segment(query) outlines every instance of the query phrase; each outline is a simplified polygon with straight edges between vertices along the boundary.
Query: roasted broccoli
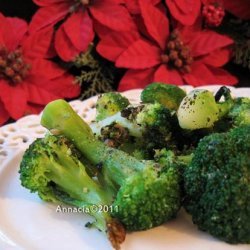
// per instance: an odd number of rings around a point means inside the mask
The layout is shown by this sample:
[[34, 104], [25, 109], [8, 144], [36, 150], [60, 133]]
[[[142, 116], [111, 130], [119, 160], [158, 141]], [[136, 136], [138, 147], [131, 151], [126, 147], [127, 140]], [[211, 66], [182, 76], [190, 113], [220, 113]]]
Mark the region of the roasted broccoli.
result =
[[95, 137], [90, 128], [72, 109], [66, 101], [58, 100], [47, 105], [43, 113], [41, 123], [52, 132], [56, 131], [57, 133], [62, 134], [75, 144], [79, 151], [93, 164], [98, 164], [101, 168], [102, 184], [118, 192], [113, 204], [119, 207], [119, 210], [114, 212], [113, 216], [119, 220], [129, 230], [144, 230], [161, 224], [176, 215], [180, 207], [180, 195], [179, 176], [175, 168], [169, 168], [162, 172], [158, 165], [151, 162], [142, 162], [122, 151], [109, 147]]
[[182, 100], [186, 95], [185, 91], [182, 89], [175, 85], [160, 83], [161, 82], [156, 82], [151, 84], [150, 84], [142, 91], [141, 96], [141, 101], [144, 103], [153, 103], [157, 102], [160, 103], [167, 108], [171, 110], [177, 110]]
[[227, 116], [227, 117], [231, 119], [230, 123], [231, 122], [233, 127], [237, 127], [245, 125], [250, 125], [250, 98], [244, 97], [246, 98], [237, 98], [235, 99], [233, 107], [232, 107]]
[[[172, 112], [161, 104], [156, 102], [157, 103], [152, 103], [142, 104], [138, 106], [129, 106], [113, 116], [91, 125], [93, 132], [102, 139], [105, 140], [107, 139], [106, 135], [108, 134], [112, 135], [114, 128], [118, 126], [124, 130], [128, 131], [128, 135], [131, 138], [125, 137], [125, 142], [132, 141], [132, 144], [136, 144], [137, 149], [145, 150], [149, 155], [153, 155], [155, 149], [159, 149], [165, 147], [173, 149], [177, 147], [180, 127], [179, 127], [177, 118], [174, 112]], [[120, 141], [119, 137], [119, 144], [121, 144]]]
[[105, 93], [99, 96], [99, 97], [96, 104], [96, 120], [99, 121], [105, 119], [105, 118], [113, 115], [121, 110], [125, 108], [129, 105], [129, 100], [125, 97], [120, 94], [121, 93], [115, 92], [108, 92], [110, 93]]
[[135, 231], [148, 229], [162, 224], [168, 220], [175, 217], [180, 208], [181, 203], [180, 194], [180, 177], [177, 169], [173, 167], [166, 169], [163, 171], [154, 164], [150, 165], [150, 164], [141, 171], [129, 177], [127, 177], [124, 183], [119, 190], [116, 198], [114, 202], [115, 207], [116, 206], [120, 208], [114, 211], [113, 215], [123, 223], [129, 231]]
[[194, 152], [194, 156], [189, 166], [185, 168], [184, 175], [184, 186], [185, 192], [184, 205], [186, 209], [192, 216], [193, 221], [201, 230], [209, 232], [212, 235], [230, 243], [250, 243], [250, 149], [250, 126], [235, 128], [225, 133], [215, 133], [205, 137], [201, 140]]
[[[230, 90], [226, 87], [222, 87], [217, 93], [214, 97], [212, 92], [206, 90], [200, 89], [196, 89], [190, 92], [182, 101], [178, 109], [177, 113], [179, 124], [181, 128], [189, 130], [193, 130], [207, 128], [212, 128], [216, 122], [220, 120], [224, 116], [228, 113], [233, 104], [233, 100], [230, 94]], [[224, 95], [225, 101], [219, 103], [219, 99]]]
[[65, 138], [60, 136], [47, 135], [45, 138], [35, 140], [26, 151], [21, 162], [19, 173], [20, 173], [21, 184], [32, 192], [37, 192], [40, 198], [45, 201], [60, 203], [62, 202], [82, 208], [95, 218], [93, 225], [103, 232], [107, 233], [110, 240], [115, 248], [118, 249], [120, 244], [125, 240], [125, 231], [122, 225], [107, 212], [97, 212], [93, 210], [93, 206], [108, 205], [112, 204], [114, 194], [110, 190], [106, 189], [88, 175], [85, 166], [80, 160], [81, 155], [71, 142]]

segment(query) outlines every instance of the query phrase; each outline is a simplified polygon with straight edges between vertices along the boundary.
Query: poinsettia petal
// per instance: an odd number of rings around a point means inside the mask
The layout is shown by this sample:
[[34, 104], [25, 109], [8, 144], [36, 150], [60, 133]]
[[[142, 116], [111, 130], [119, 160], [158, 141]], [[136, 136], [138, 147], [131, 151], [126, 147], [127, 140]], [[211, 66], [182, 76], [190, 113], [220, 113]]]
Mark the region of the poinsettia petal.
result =
[[106, 2], [104, 3], [108, 5], [111, 4], [117, 4], [115, 5], [125, 4], [125, 0], [95, 0], [95, 3], [100, 2]]
[[16, 49], [18, 45], [19, 45], [21, 41], [24, 37], [28, 30], [28, 26], [27, 22], [19, 18], [7, 18], [8, 21], [11, 27], [13, 32], [12, 35], [12, 41], [11, 46], [9, 43], [9, 48], [10, 46], [12, 50]]
[[154, 40], [158, 43], [162, 50], [166, 47], [166, 42], [169, 35], [169, 22], [166, 16], [160, 10], [153, 6], [149, 4], [145, 4], [145, 2], [141, 0], [140, 0], [140, 4], [142, 16], [144, 20], [144, 22], [148, 32]]
[[201, 0], [202, 4], [206, 5], [211, 4], [212, 4], [216, 1], [212, 0]]
[[71, 2], [71, 0], [33, 0], [33, 2], [39, 6], [47, 6], [60, 3], [63, 2]]
[[65, 72], [65, 70], [61, 68], [55, 63], [51, 61], [44, 59], [37, 59], [32, 62], [31, 74], [38, 75], [43, 75], [48, 79], [53, 79], [63, 75]]
[[116, 32], [114, 31], [109, 33], [101, 39], [97, 46], [97, 52], [105, 58], [111, 61], [115, 61], [120, 55], [123, 51], [127, 49], [132, 43], [139, 39], [139, 35], [138, 32], [134, 31], [129, 32], [123, 31], [125, 32]]
[[[46, 91], [46, 86], [50, 85], [53, 83], [52, 82], [41, 76], [37, 75], [32, 75], [26, 80], [26, 84], [24, 86], [26, 92], [28, 96], [27, 95], [27, 100], [31, 103], [33, 103], [41, 105], [45, 105], [50, 102], [59, 98], [60, 97], [51, 92], [47, 90]], [[36, 84], [40, 81], [43, 83], [43, 86], [40, 86]]]
[[0, 126], [2, 125], [10, 118], [9, 114], [5, 108], [3, 103], [0, 98]]
[[177, 70], [173, 69], [168, 69], [166, 65], [161, 65], [156, 71], [154, 75], [154, 82], [162, 82], [167, 84], [182, 85], [183, 85], [184, 81], [182, 79], [181, 75]]
[[196, 35], [202, 30], [203, 20], [202, 16], [199, 16], [196, 20], [193, 25], [189, 26], [183, 25], [181, 23], [177, 23], [175, 28], [180, 32], [182, 41], [187, 44], [189, 44]]
[[224, 4], [225, 9], [230, 12], [234, 15], [242, 19], [249, 20], [250, 18], [250, 1], [248, 0], [227, 0], [223, 2]]
[[0, 29], [0, 45], [2, 46], [6, 46], [4, 38], [4, 32], [5, 28], [4, 30], [5, 24], [5, 20], [4, 16], [0, 13], [0, 24], [1, 22]]
[[54, 36], [53, 39], [50, 45], [46, 55], [45, 54], [45, 58], [52, 58], [56, 57], [57, 53], [54, 46]]
[[220, 67], [226, 64], [230, 59], [232, 55], [232, 51], [228, 48], [224, 48], [224, 49], [215, 50], [215, 51], [207, 55], [203, 58], [203, 63], [205, 63], [205, 64], [217, 67]]
[[37, 87], [42, 88], [51, 93], [61, 98], [72, 98], [78, 96], [80, 93], [80, 86], [75, 80], [74, 76], [71, 75], [67, 73], [65, 73], [65, 74], [61, 76], [48, 81], [43, 75], [37, 76], [39, 75], [35, 75], [32, 77], [40, 77], [45, 80], [36, 81], [36, 83], [33, 79], [33, 81]]
[[169, 72], [166, 66], [166, 65], [163, 64], [159, 66], [155, 72], [153, 80], [154, 82], [158, 82], [169, 83]]
[[28, 102], [26, 110], [26, 115], [34, 114], [38, 114], [44, 109], [44, 105], [42, 105], [31, 103]]
[[62, 24], [59, 29], [57, 31], [55, 37], [55, 48], [60, 58], [65, 61], [73, 61], [74, 59], [81, 51], [76, 48], [75, 47], [70, 40], [64, 30], [64, 28]]
[[53, 33], [53, 30], [50, 26], [39, 31], [35, 32], [31, 34], [24, 40], [22, 44], [22, 48], [25, 58], [32, 61], [33, 60], [39, 58], [44, 58], [47, 54], [50, 47], [51, 42]]
[[113, 30], [109, 28], [106, 26], [105, 26], [96, 20], [94, 19], [92, 20], [95, 33], [99, 36], [98, 37], [102, 39], [104, 37], [111, 32], [113, 32]]
[[74, 77], [71, 75], [66, 73], [61, 77], [60, 77], [53, 79], [51, 85], [47, 86], [47, 90], [48, 90], [57, 95], [61, 98], [70, 98], [77, 97], [80, 93], [80, 85], [76, 82]]
[[166, 4], [168, 7], [173, 17], [184, 25], [191, 25], [193, 24], [200, 13], [200, 10], [201, 4], [200, 0], [165, 0]]
[[125, 74], [121, 80], [119, 84], [118, 90], [121, 91], [129, 90], [130, 89], [143, 88], [147, 85], [153, 82], [153, 77], [155, 70], [155, 68], [149, 68], [151, 69], [135, 70], [128, 70]]
[[114, 30], [119, 31], [128, 31], [133, 29], [137, 29], [128, 11], [124, 6], [115, 4], [107, 4], [106, 5], [105, 0], [103, 0], [90, 6], [89, 9], [93, 17], [102, 24]]
[[14, 48], [13, 44], [14, 45], [15, 44], [14, 35], [15, 33], [13, 28], [7, 19], [4, 15], [0, 13], [0, 45], [6, 46], [5, 47], [9, 50], [13, 50]]
[[194, 4], [194, 2], [189, 0], [174, 0], [175, 4], [179, 9], [182, 13], [187, 14], [191, 12], [192, 11], [192, 7]]
[[76, 48], [81, 51], [85, 52], [88, 48], [89, 44], [93, 41], [94, 37], [94, 34], [92, 21], [90, 17], [89, 16], [87, 11], [78, 11], [70, 16], [63, 25], [64, 25], [64, 30], [67, 35], [67, 36], [71, 41], [75, 48]]
[[[125, 0], [125, 4], [131, 14], [139, 14], [141, 11], [139, 4], [139, 0]], [[147, 3], [153, 5], [159, 4], [160, 0], [144, 0], [146, 4]]]
[[161, 61], [160, 55], [161, 53], [160, 49], [144, 40], [138, 39], [140, 40], [135, 41], [131, 46], [120, 55], [116, 61], [116, 66], [119, 67], [129, 68], [136, 69], [143, 69], [151, 67], [156, 65], [160, 63]]
[[23, 88], [23, 83], [20, 83], [16, 86], [12, 86], [7, 83], [3, 81], [0, 82], [0, 87], [1, 91], [0, 92], [0, 96], [5, 108], [9, 114], [13, 119], [18, 119], [24, 115], [26, 109], [27, 103], [27, 94]]
[[190, 47], [192, 54], [192, 56], [196, 57], [208, 54], [214, 51], [227, 46], [233, 44], [234, 41], [226, 35], [222, 35], [213, 31], [211, 31], [207, 30], [207, 31], [200, 32], [195, 35], [188, 45]]
[[47, 7], [43, 7], [37, 10], [37, 11], [32, 18], [29, 28], [29, 32], [34, 32], [48, 26], [52, 26], [59, 22], [61, 20], [66, 17], [70, 10], [70, 6], [69, 2], [64, 2], [52, 5]]
[[134, 1], [129, 0], [125, 0], [125, 3], [127, 8], [131, 14], [139, 14], [140, 12], [139, 0], [132, 0]]
[[238, 83], [238, 79], [225, 70], [221, 68], [211, 67], [213, 66], [208, 66], [209, 69], [212, 73], [216, 79], [216, 81], [218, 84], [225, 85], [234, 85]]
[[216, 78], [211, 71], [206, 65], [199, 61], [192, 63], [192, 68], [191, 73], [185, 74], [184, 73], [183, 77], [187, 83], [193, 86], [199, 86], [213, 84], [219, 84], [219, 82], [216, 82]]

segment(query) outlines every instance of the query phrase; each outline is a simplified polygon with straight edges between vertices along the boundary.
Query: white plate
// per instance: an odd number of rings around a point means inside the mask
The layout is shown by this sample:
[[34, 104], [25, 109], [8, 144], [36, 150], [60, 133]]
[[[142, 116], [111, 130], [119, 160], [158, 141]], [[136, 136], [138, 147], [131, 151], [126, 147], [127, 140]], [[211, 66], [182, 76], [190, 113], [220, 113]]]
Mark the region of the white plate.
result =
[[[111, 246], [103, 234], [94, 229], [88, 229], [83, 226], [91, 219], [86, 214], [67, 213], [60, 213], [56, 211], [57, 205], [45, 203], [38, 198], [36, 194], [32, 194], [20, 185], [18, 170], [21, 159], [24, 151], [27, 147], [35, 138], [43, 136], [45, 131], [39, 124], [40, 116], [33, 115], [25, 117], [14, 123], [0, 128], [0, 250], [19, 249], [36, 250], [62, 250], [67, 249], [100, 250], [110, 250]], [[163, 250], [167, 249], [178, 250], [250, 250], [250, 245], [230, 245], [216, 239], [198, 230], [192, 223], [190, 217], [184, 211], [180, 211], [177, 219], [169, 222], [162, 226], [146, 231], [128, 234], [126, 240], [122, 246], [122, 250]], [[83, 102], [77, 101], [70, 102], [79, 115], [89, 122], [94, 118], [95, 114], [94, 105], [96, 101], [96, 96]], [[133, 90], [123, 93], [134, 103], [139, 101], [140, 90]], [[232, 92], [234, 96], [250, 96], [250, 88], [246, 88], [236, 89], [232, 88]], [[220, 87], [218, 86], [207, 86], [206, 88], [215, 91]], [[193, 88], [189, 86], [185, 88], [189, 91]]]

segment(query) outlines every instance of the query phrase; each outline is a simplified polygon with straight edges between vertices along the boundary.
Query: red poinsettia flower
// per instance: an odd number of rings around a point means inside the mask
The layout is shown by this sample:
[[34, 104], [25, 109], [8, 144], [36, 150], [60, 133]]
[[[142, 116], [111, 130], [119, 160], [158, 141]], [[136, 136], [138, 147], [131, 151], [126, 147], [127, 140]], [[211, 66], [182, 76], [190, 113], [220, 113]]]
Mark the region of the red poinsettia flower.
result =
[[66, 61], [73, 61], [76, 55], [87, 50], [88, 46], [94, 40], [94, 32], [93, 21], [99, 22], [103, 25], [113, 30], [122, 31], [130, 30], [134, 25], [133, 21], [127, 9], [122, 4], [124, 0], [45, 0], [32, 0], [41, 7], [33, 17], [30, 29], [33, 32], [50, 25], [54, 25], [60, 21], [65, 20], [56, 32], [55, 41], [55, 48], [59, 56]]
[[28, 27], [26, 22], [17, 18], [6, 18], [0, 13], [0, 96], [0, 124], [2, 124], [10, 118], [17, 119], [28, 113], [36, 113], [40, 112], [44, 105], [53, 100], [66, 97], [71, 98], [79, 94], [80, 89], [79, 86], [73, 83], [74, 78], [54, 63], [46, 59], [45, 56], [47, 54], [52, 38], [53, 30], [50, 28], [44, 29], [31, 35], [27, 34]]
[[167, 5], [172, 16], [178, 21], [184, 25], [190, 25], [194, 24], [195, 21], [199, 15], [200, 14], [201, 2], [200, 0], [165, 0], [166, 5]]
[[[124, 2], [126, 6], [131, 14], [139, 14], [140, 12], [139, 0], [124, 0]], [[155, 5], [161, 2], [160, 0], [143, 0], [147, 3], [150, 4]]]
[[[175, 30], [171, 34], [169, 31], [169, 22], [165, 15], [159, 10], [151, 5], [141, 3], [141, 11], [144, 22], [151, 39], [147, 39], [144, 37], [134, 37], [133, 41], [127, 49], [119, 47], [119, 39], [116, 40], [114, 34], [112, 35], [111, 46], [109, 48], [106, 40], [106, 50], [111, 51], [117, 40], [116, 51], [110, 58], [116, 60], [116, 66], [130, 69], [125, 74], [119, 85], [119, 90], [124, 90], [132, 88], [144, 87], [149, 83], [155, 81], [162, 81], [168, 83], [179, 85], [186, 83], [195, 86], [210, 84], [223, 84], [232, 85], [236, 83], [237, 79], [224, 70], [218, 67], [223, 66], [230, 58], [230, 50], [228, 46], [233, 44], [233, 40], [226, 36], [218, 34], [209, 30], [202, 31], [195, 26], [189, 28], [185, 27]], [[124, 35], [123, 40], [127, 39]], [[127, 43], [124, 40], [123, 44]], [[102, 50], [102, 45], [99, 49]]]

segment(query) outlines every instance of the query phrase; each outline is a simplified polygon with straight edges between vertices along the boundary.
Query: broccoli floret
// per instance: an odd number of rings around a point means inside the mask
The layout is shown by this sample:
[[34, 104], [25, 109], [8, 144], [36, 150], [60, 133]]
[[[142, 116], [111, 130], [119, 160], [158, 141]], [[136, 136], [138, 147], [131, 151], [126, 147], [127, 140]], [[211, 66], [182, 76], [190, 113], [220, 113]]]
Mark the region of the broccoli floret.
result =
[[[179, 209], [180, 199], [181, 199], [179, 190], [178, 181], [179, 176], [169, 171], [156, 174], [154, 167], [158, 164], [150, 167], [148, 162], [142, 162], [122, 151], [109, 147], [95, 137], [90, 128], [73, 110], [68, 103], [62, 100], [57, 100], [47, 105], [43, 113], [41, 122], [43, 126], [53, 131], [54, 129], [69, 139], [88, 160], [94, 164], [101, 164], [101, 173], [103, 177], [102, 184], [117, 189], [118, 195], [114, 200], [114, 204], [121, 208], [121, 212], [113, 213], [129, 230], [140, 230], [149, 228], [158, 225], [175, 216]], [[122, 199], [123, 194], [127, 194], [127, 191], [131, 192], [133, 200], [129, 199]], [[147, 201], [143, 210], [142, 205], [147, 199]], [[142, 222], [143, 217], [147, 222]], [[138, 211], [135, 215], [134, 211]], [[125, 208], [128, 209], [125, 213]]]
[[96, 104], [96, 120], [99, 121], [111, 116], [125, 108], [129, 105], [129, 100], [125, 97], [120, 94], [121, 93], [115, 92], [108, 92], [110, 93], [105, 93], [99, 96], [99, 97]]
[[[143, 129], [142, 136], [138, 138], [138, 142], [141, 147], [146, 149], [149, 153], [149, 154], [153, 155], [155, 149], [160, 149], [166, 147], [173, 149], [177, 148], [177, 143], [176, 136], [178, 133], [178, 128], [179, 128], [177, 120], [175, 114], [170, 112], [171, 111], [159, 103], [154, 103], [152, 104], [144, 104], [141, 110], [137, 114], [133, 114], [131, 121], [137, 124]], [[130, 119], [129, 116], [126, 118]]]
[[203, 138], [194, 152], [194, 156], [189, 166], [185, 169], [184, 178], [185, 197], [184, 202], [186, 210], [192, 215], [193, 221], [201, 230], [209, 232], [212, 235], [230, 243], [250, 243], [250, 150], [250, 126], [246, 126], [233, 129], [225, 133], [215, 133]]
[[155, 149], [166, 147], [174, 149], [174, 148], [178, 147], [178, 141], [177, 137], [180, 135], [179, 130], [180, 130], [175, 112], [172, 112], [168, 109], [159, 103], [150, 103], [137, 106], [130, 106], [126, 108], [120, 112], [111, 117], [107, 118], [100, 122], [92, 124], [91, 127], [94, 133], [98, 136], [100, 136], [102, 129], [110, 128], [110, 125], [115, 123], [128, 130], [130, 137], [134, 137], [136, 141], [137, 148], [148, 151], [148, 155], [153, 155]]
[[246, 98], [237, 98], [236, 97], [235, 102], [228, 115], [228, 116], [231, 120], [232, 123], [234, 127], [237, 127], [245, 125], [250, 125], [250, 98], [244, 97]]
[[[206, 128], [212, 128], [216, 122], [220, 120], [224, 116], [228, 113], [233, 104], [233, 100], [230, 94], [230, 90], [226, 87], [222, 87], [217, 93], [214, 97], [211, 91], [201, 89], [197, 89], [190, 92], [182, 101], [178, 109], [177, 114], [179, 123], [181, 128], [191, 130]], [[226, 98], [224, 102], [218, 102], [222, 95]]]
[[121, 186], [114, 203], [114, 204], [120, 208], [114, 212], [113, 216], [119, 219], [126, 227], [130, 231], [145, 230], [162, 224], [168, 220], [176, 216], [177, 212], [180, 208], [180, 193], [179, 176], [178, 171], [174, 168], [170, 168], [166, 171], [162, 172], [153, 165], [147, 167], [142, 171], [127, 178], [125, 184]]
[[114, 246], [117, 250], [120, 244], [125, 238], [125, 231], [122, 225], [108, 213], [102, 212], [96, 212], [92, 210], [92, 205], [111, 205], [113, 200], [113, 193], [108, 190], [106, 190], [95, 180], [88, 175], [84, 165], [79, 159], [79, 152], [70, 141], [63, 137], [48, 135], [44, 138], [35, 140], [26, 151], [23, 158], [19, 169], [21, 184], [32, 192], [37, 192], [40, 198], [45, 201], [60, 203], [65, 203], [79, 207], [84, 208], [84, 211], [89, 211], [89, 214], [95, 218], [93, 225], [100, 230], [106, 233]]
[[141, 101], [144, 103], [153, 103], [157, 102], [160, 103], [167, 108], [171, 110], [177, 110], [182, 100], [186, 95], [185, 91], [175, 85], [160, 83], [161, 82], [156, 82], [149, 85], [142, 91], [141, 96]]

